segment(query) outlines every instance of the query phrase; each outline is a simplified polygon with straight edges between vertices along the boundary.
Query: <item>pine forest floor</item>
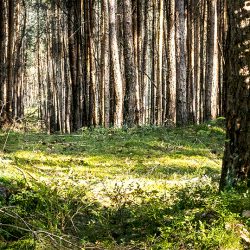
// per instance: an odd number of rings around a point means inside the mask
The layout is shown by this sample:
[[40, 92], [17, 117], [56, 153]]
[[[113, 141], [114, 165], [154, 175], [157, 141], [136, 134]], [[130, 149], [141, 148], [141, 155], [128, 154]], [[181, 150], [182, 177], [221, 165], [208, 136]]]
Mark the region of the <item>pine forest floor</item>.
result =
[[221, 120], [209, 124], [179, 128], [167, 128], [147, 127], [123, 130], [113, 129], [84, 129], [72, 135], [48, 135], [44, 133], [15, 131], [1, 131], [0, 136], [1, 149], [0, 158], [0, 249], [110, 249], [217, 249], [232, 250], [250, 249], [250, 216], [242, 216], [250, 211], [250, 194], [232, 190], [219, 194], [218, 189], [225, 136]]

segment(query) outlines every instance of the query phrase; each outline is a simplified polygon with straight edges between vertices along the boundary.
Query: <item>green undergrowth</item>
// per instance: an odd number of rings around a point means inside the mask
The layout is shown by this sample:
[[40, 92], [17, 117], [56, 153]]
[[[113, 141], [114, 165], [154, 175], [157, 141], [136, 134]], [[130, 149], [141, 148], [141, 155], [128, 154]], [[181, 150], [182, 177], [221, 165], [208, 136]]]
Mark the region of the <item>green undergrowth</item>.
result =
[[2, 148], [0, 159], [0, 249], [171, 249], [249, 249], [249, 237], [250, 220], [242, 216], [242, 212], [250, 210], [250, 194], [231, 191], [219, 194], [218, 187], [225, 135], [223, 128], [215, 122], [210, 124], [180, 128], [172, 128], [146, 127], [130, 129], [84, 129], [72, 135], [48, 135], [40, 133], [16, 132], [1, 132], [0, 137]]

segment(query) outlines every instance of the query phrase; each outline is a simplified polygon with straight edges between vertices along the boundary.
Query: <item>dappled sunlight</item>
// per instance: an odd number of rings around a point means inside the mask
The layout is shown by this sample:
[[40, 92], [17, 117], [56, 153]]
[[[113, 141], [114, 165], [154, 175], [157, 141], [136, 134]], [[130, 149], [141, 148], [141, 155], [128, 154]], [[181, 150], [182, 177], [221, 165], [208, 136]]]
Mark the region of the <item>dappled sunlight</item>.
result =
[[[218, 183], [224, 140], [224, 131], [214, 126], [197, 126], [183, 131], [177, 128], [170, 130], [159, 128], [153, 130], [143, 129], [124, 131], [120, 130], [113, 132], [96, 130], [74, 135], [17, 134], [10, 134], [5, 150], [0, 155], [0, 184], [11, 185], [11, 205], [21, 207], [24, 217], [32, 224], [43, 226], [55, 234], [59, 228], [65, 235], [73, 235], [78, 238], [85, 239], [92, 244], [86, 246], [96, 246], [96, 242], [106, 240], [110, 248], [112, 241], [116, 245], [121, 243], [130, 244], [135, 240], [145, 243], [145, 237], [150, 245], [159, 240], [158, 235], [162, 235], [166, 240], [175, 241], [175, 233], [181, 236], [185, 224], [189, 233], [192, 228], [194, 238], [196, 235], [196, 228], [201, 226], [207, 219], [216, 221], [218, 216], [224, 219], [224, 210], [219, 210], [222, 202], [217, 195]], [[224, 229], [223, 224], [218, 221], [215, 227], [220, 236]], [[162, 239], [158, 243], [164, 247], [169, 243]], [[227, 215], [228, 224], [232, 227], [231, 219]], [[174, 232], [169, 232], [169, 228], [175, 228]], [[238, 245], [238, 237], [233, 244]], [[0, 140], [5, 142], [5, 135]], [[71, 238], [71, 242], [75, 242], [75, 238]], [[225, 241], [228, 235], [223, 235]], [[21, 225], [27, 230], [26, 225]], [[208, 218], [202, 216], [208, 214]], [[209, 228], [206, 233], [210, 234]]]
[[66, 0], [0, 0], [0, 250], [88, 250], [197, 250], [201, 249], [240, 250], [250, 249], [250, 192], [249, 139], [250, 41], [250, 0], [166, 0], [124, 1], [108, 0], [98, 1]]
[[[220, 138], [224, 136], [224, 132], [221, 128], [214, 126], [197, 128], [197, 130], [187, 129], [185, 137], [183, 137], [183, 132], [178, 129], [170, 131], [161, 129], [148, 133], [147, 130], [139, 129], [138, 134], [133, 130], [129, 133], [117, 131], [112, 133], [93, 131], [92, 133], [86, 132], [78, 135], [52, 136], [37, 134], [34, 136], [31, 134], [11, 134], [6, 148], [9, 153], [0, 161], [1, 171], [10, 171], [3, 169], [7, 161], [9, 168], [13, 168], [15, 172], [19, 173], [21, 178], [23, 174], [20, 170], [30, 173], [33, 177], [49, 185], [55, 181], [66, 180], [76, 186], [80, 183], [96, 197], [104, 197], [105, 195], [101, 187], [111, 190], [117, 185], [123, 183], [125, 187], [133, 185], [138, 185], [142, 188], [148, 191], [153, 190], [157, 190], [162, 192], [174, 186], [182, 186], [205, 177], [213, 178], [217, 179], [220, 171], [222, 146], [218, 147]], [[213, 139], [217, 143], [216, 150], [214, 150], [214, 145], [206, 145], [206, 137], [211, 135], [212, 132], [214, 135]], [[96, 194], [100, 191], [99, 195]]]
[[144, 157], [137, 156], [129, 153], [123, 156], [111, 154], [88, 155], [86, 152], [81, 156], [76, 155], [50, 154], [40, 151], [41, 152], [25, 151], [17, 151], [4, 160], [10, 164], [18, 166], [33, 172], [45, 173], [43, 174], [52, 173], [67, 172], [72, 168], [73, 170], [83, 174], [87, 172], [95, 176], [101, 177], [107, 175], [116, 179], [118, 175], [126, 174], [130, 176], [149, 176], [152, 178], [162, 178], [171, 179], [189, 175], [203, 173], [205, 168], [215, 169], [220, 167], [221, 161], [220, 157], [213, 154], [208, 150], [204, 149], [200, 149], [198, 152], [191, 148], [178, 146], [178, 150], [162, 153], [162, 148], [152, 148], [151, 152], [146, 152]]
[[139, 168], [149, 168], [159, 165], [163, 168], [173, 167], [180, 168], [190, 167], [199, 168], [208, 166], [217, 167], [220, 165], [221, 157], [223, 150], [223, 141], [220, 141], [220, 146], [215, 144], [224, 137], [224, 131], [220, 128], [216, 126], [205, 127], [197, 128], [197, 132], [188, 128], [185, 132], [178, 129], [171, 131], [161, 129], [148, 133], [147, 130], [139, 129], [137, 134], [134, 134], [134, 130], [126, 134], [118, 131], [111, 134], [107, 132], [103, 133], [96, 132], [90, 133], [86, 132], [81, 135], [66, 136], [31, 135], [33, 134], [21, 135], [10, 135], [6, 148], [9, 153], [6, 157], [11, 160], [16, 164], [27, 166], [43, 167], [47, 166], [63, 168], [74, 167], [94, 169], [107, 172], [112, 168], [112, 173], [124, 171], [125, 169], [131, 172]]

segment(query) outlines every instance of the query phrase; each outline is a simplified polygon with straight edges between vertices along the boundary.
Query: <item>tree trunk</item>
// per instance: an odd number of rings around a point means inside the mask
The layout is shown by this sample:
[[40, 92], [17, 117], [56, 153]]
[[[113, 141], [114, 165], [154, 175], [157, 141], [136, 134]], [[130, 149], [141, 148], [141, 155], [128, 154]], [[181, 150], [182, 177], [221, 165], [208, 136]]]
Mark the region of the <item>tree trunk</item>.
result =
[[[4, 94], [5, 76], [5, 42], [6, 37], [5, 32], [5, 7], [4, 0], [0, 0], [0, 118], [4, 117], [3, 116], [4, 106], [5, 105], [4, 100]], [[2, 120], [0, 120], [0, 128], [2, 124]]]
[[150, 97], [150, 124], [153, 125], [155, 124], [155, 94], [156, 90], [155, 79], [155, 75], [156, 50], [155, 51], [156, 44], [156, 27], [155, 27], [157, 22], [156, 11], [156, 5], [155, 1], [152, 1], [152, 20], [151, 33], [152, 35], [151, 44], [150, 44], [152, 48], [151, 51], [150, 55], [151, 57], [151, 76]]
[[123, 6], [124, 8], [123, 14], [124, 14], [123, 20], [124, 22], [124, 52], [125, 72], [126, 86], [125, 90], [124, 107], [124, 122], [127, 126], [132, 127], [136, 122], [136, 114], [139, 112], [137, 108], [136, 91], [136, 86], [137, 82], [136, 77], [136, 73], [134, 53], [133, 39], [132, 24], [132, 15], [131, 0], [124, 0]]
[[176, 0], [176, 64], [177, 86], [177, 95], [176, 116], [176, 120], [178, 125], [185, 125], [187, 122], [187, 95], [186, 91], [187, 79], [186, 53], [186, 25], [185, 2], [182, 0]]
[[144, 12], [144, 16], [143, 29], [144, 30], [143, 35], [142, 56], [141, 54], [142, 59], [141, 72], [141, 90], [140, 103], [141, 103], [140, 108], [140, 113], [141, 117], [140, 118], [141, 124], [145, 124], [146, 123], [147, 113], [146, 101], [147, 97], [148, 83], [148, 74], [147, 76], [148, 68], [148, 64], [149, 60], [148, 59], [148, 55], [149, 35], [149, 30], [148, 32], [149, 24], [149, 14], [148, 10], [149, 6], [149, 0], [145, 0], [143, 14]]
[[13, 80], [13, 56], [14, 36], [14, 0], [9, 0], [8, 3], [9, 3], [8, 20], [8, 38], [7, 57], [7, 77], [6, 96], [6, 116], [7, 122], [11, 122], [12, 118], [12, 107], [11, 109], [12, 104], [12, 100]]
[[250, 38], [249, 25], [250, 24], [249, 19], [250, 10], [249, 1], [241, 0], [236, 0], [234, 1], [228, 0], [228, 29], [226, 46], [224, 51], [225, 65], [224, 77], [226, 78], [228, 83], [227, 88], [227, 111], [226, 115], [227, 127], [227, 138], [220, 183], [220, 188], [221, 190], [227, 187], [246, 186], [250, 187], [250, 65], [249, 42]]
[[162, 123], [163, 112], [162, 103], [162, 97], [163, 99], [162, 90], [163, 84], [162, 79], [163, 79], [162, 75], [163, 65], [163, 20], [164, 16], [163, 7], [163, 2], [164, 1], [160, 0], [159, 7], [159, 15], [158, 34], [158, 49], [157, 47], [158, 55], [157, 75], [157, 79], [156, 98], [156, 123], [157, 125], [161, 125]]
[[116, 1], [114, 0], [109, 0], [109, 7], [110, 13], [109, 17], [110, 23], [110, 38], [111, 56], [113, 71], [114, 81], [115, 103], [114, 124], [115, 127], [121, 128], [123, 124], [123, 87], [121, 69], [119, 57], [119, 51], [117, 37], [116, 16]]
[[72, 108], [71, 112], [72, 116], [72, 131], [76, 131], [79, 127], [79, 101], [78, 103], [79, 96], [79, 92], [77, 76], [77, 50], [76, 43], [75, 39], [76, 35], [74, 28], [75, 27], [79, 32], [79, 28], [77, 28], [77, 24], [75, 20], [74, 13], [74, 8], [73, 4], [70, 0], [68, 3], [68, 51], [69, 55], [70, 71], [71, 80], [72, 88]]
[[218, 40], [217, 42], [218, 37], [217, 30], [218, 32], [217, 21], [217, 0], [207, 0], [208, 10], [208, 16], [207, 45], [206, 79], [205, 86], [205, 120], [215, 119], [217, 115], [217, 103], [218, 81]]
[[194, 21], [193, 19], [194, 25], [194, 49], [195, 47], [194, 54], [194, 85], [195, 91], [194, 95], [196, 96], [195, 101], [195, 115], [196, 119], [195, 121], [197, 124], [200, 123], [201, 112], [200, 105], [200, 84], [201, 66], [200, 62], [201, 52], [201, 36], [200, 32], [201, 22], [202, 11], [200, 6], [197, 4], [199, 4], [199, 0], [194, 0]]
[[106, 128], [110, 126], [110, 57], [109, 36], [109, 13], [108, 2], [107, 0], [103, 0], [102, 4], [103, 16], [103, 28], [102, 49], [101, 63], [102, 69], [102, 75], [101, 79], [102, 83], [102, 112], [103, 116], [102, 123]]
[[176, 122], [176, 61], [175, 40], [175, 0], [169, 0], [168, 3], [168, 27], [167, 46], [168, 58], [167, 56], [168, 64], [168, 76], [167, 80], [168, 96], [169, 96], [168, 101], [168, 113], [167, 117], [171, 122], [175, 124]]

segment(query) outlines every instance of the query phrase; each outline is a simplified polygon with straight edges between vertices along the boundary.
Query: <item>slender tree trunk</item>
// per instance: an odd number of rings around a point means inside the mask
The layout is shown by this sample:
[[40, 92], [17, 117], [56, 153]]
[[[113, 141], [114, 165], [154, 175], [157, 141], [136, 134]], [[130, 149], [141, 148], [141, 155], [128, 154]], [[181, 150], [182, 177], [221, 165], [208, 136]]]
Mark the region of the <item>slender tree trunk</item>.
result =
[[163, 84], [162, 79], [163, 79], [162, 75], [163, 65], [163, 22], [164, 15], [163, 8], [163, 1], [160, 0], [159, 7], [159, 12], [158, 39], [158, 56], [157, 75], [157, 80], [156, 99], [156, 123], [157, 125], [161, 125], [162, 124], [163, 116], [163, 106], [162, 108], [163, 103], [162, 100], [163, 96], [162, 92]]
[[176, 111], [176, 121], [178, 125], [183, 125], [187, 123], [187, 95], [186, 90], [187, 86], [187, 77], [186, 54], [186, 31], [185, 2], [182, 0], [176, 0], [176, 67], [177, 83], [176, 100], [177, 98]]
[[5, 44], [6, 40], [5, 29], [5, 7], [4, 0], [0, 0], [0, 119], [1, 117], [0, 124], [0, 128], [2, 125], [2, 120], [5, 102], [4, 99], [4, 94], [5, 76]]
[[142, 54], [141, 77], [141, 89], [140, 104], [141, 102], [140, 111], [140, 120], [142, 124], [145, 124], [146, 122], [147, 109], [146, 105], [148, 84], [148, 75], [147, 77], [148, 69], [148, 62], [149, 64], [148, 56], [148, 52], [149, 34], [148, 30], [149, 26], [149, 13], [148, 9], [149, 5], [149, 0], [145, 0], [144, 7], [144, 17], [143, 28], [144, 32]]
[[124, 24], [124, 52], [125, 72], [126, 86], [124, 104], [124, 123], [128, 126], [130, 127], [136, 124], [136, 113], [138, 112], [137, 108], [136, 91], [136, 83], [137, 85], [136, 77], [136, 73], [134, 53], [133, 39], [132, 24], [132, 17], [131, 0], [124, 0], [123, 6], [124, 8], [124, 18], [123, 16]]
[[207, 53], [206, 72], [205, 95], [205, 120], [215, 119], [217, 115], [217, 103], [218, 81], [218, 40], [217, 42], [218, 37], [217, 30], [218, 32], [217, 21], [217, 0], [207, 0], [208, 8], [208, 22], [207, 39], [208, 37], [207, 44]]
[[38, 91], [38, 117], [41, 121], [43, 119], [42, 110], [42, 95], [41, 90], [42, 92], [41, 79], [41, 69], [40, 62], [41, 64], [40, 51], [40, 5], [39, 7], [40, 1], [38, 0], [36, 1], [37, 7], [37, 35], [36, 41], [37, 51], [37, 73]]
[[201, 66], [200, 58], [201, 56], [201, 36], [200, 32], [202, 11], [201, 10], [201, 6], [199, 6], [199, 0], [194, 0], [194, 21], [193, 19], [194, 25], [194, 81], [195, 91], [194, 95], [196, 96], [195, 101], [195, 115], [196, 119], [195, 121], [197, 124], [200, 123], [201, 112], [200, 105], [200, 90], [201, 92], [200, 86]]
[[193, 7], [194, 5], [193, 0], [190, 0], [187, 7], [187, 109], [188, 121], [191, 125], [192, 124], [196, 121], [195, 114], [195, 107], [196, 97], [195, 93], [196, 91], [194, 81], [195, 76], [194, 75], [194, 23], [194, 18]]
[[102, 20], [103, 18], [103, 28], [102, 47], [101, 64], [102, 70], [101, 68], [102, 74], [101, 72], [102, 90], [102, 112], [103, 116], [102, 121], [102, 126], [103, 124], [105, 128], [110, 126], [110, 58], [109, 37], [109, 13], [108, 2], [107, 0], [103, 0], [102, 5], [103, 15]]
[[90, 68], [90, 72], [89, 99], [90, 97], [89, 106], [89, 125], [92, 126], [96, 126], [97, 124], [97, 107], [96, 94], [97, 88], [96, 84], [97, 72], [95, 60], [96, 60], [95, 52], [96, 46], [95, 48], [94, 35], [94, 1], [90, 0], [92, 1], [89, 1], [89, 18], [88, 22], [89, 28], [89, 38], [88, 36], [89, 42], [89, 51], [88, 49], [89, 54]]
[[157, 22], [156, 13], [156, 5], [155, 1], [152, 1], [152, 24], [151, 30], [152, 29], [151, 33], [152, 33], [151, 47], [152, 47], [150, 55], [152, 59], [151, 63], [151, 74], [150, 95], [150, 118], [150, 124], [153, 125], [155, 124], [155, 91], [156, 87], [155, 82], [155, 75], [156, 75], [155, 71], [156, 53], [155, 49], [156, 45], [156, 27], [155, 27]]
[[200, 21], [201, 25], [200, 26], [200, 55], [199, 59], [200, 63], [200, 83], [199, 81], [200, 94], [199, 99], [200, 101], [198, 105], [199, 105], [200, 115], [199, 121], [201, 124], [204, 120], [205, 100], [205, 61], [204, 57], [206, 49], [206, 29], [207, 17], [206, 13], [207, 11], [207, 7], [206, 0], [201, 0], [201, 10]]
[[14, 0], [9, 0], [8, 3], [9, 3], [8, 12], [8, 38], [7, 57], [7, 76], [6, 95], [6, 116], [7, 122], [11, 122], [12, 116], [12, 107], [11, 109], [12, 104], [12, 100], [13, 82], [13, 56], [14, 36]]
[[109, 0], [109, 9], [110, 13], [109, 17], [110, 25], [110, 37], [111, 57], [113, 70], [114, 80], [115, 103], [114, 124], [114, 126], [119, 128], [122, 127], [123, 123], [123, 85], [122, 80], [121, 67], [119, 57], [119, 51], [117, 37], [116, 16], [116, 1], [114, 0]]
[[69, 54], [70, 72], [72, 88], [72, 111], [71, 109], [72, 117], [72, 130], [75, 131], [79, 128], [79, 104], [78, 100], [79, 96], [79, 90], [77, 84], [77, 52], [76, 43], [75, 39], [76, 35], [74, 28], [75, 24], [74, 11], [74, 7], [73, 2], [69, 1], [68, 4], [68, 48]]
[[168, 114], [167, 118], [171, 120], [175, 125], [176, 121], [176, 59], [175, 38], [175, 0], [169, 0], [168, 3], [168, 27], [167, 46], [168, 58], [167, 56], [168, 62], [168, 76], [167, 83], [169, 100], [168, 103]]

